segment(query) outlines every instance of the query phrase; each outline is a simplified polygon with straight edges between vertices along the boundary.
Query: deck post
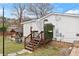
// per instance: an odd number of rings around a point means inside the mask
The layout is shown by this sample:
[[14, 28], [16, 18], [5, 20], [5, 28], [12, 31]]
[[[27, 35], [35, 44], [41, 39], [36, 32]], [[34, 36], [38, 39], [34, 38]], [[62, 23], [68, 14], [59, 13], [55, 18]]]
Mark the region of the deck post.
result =
[[30, 29], [31, 37], [30, 38], [32, 42], [32, 27], [30, 27]]
[[41, 30], [41, 43], [43, 44], [44, 43], [43, 32]]
[[24, 49], [26, 49], [26, 38], [24, 38]]
[[43, 41], [42, 38], [42, 31], [41, 34], [41, 43]]
[[[33, 43], [34, 41], [32, 29], [32, 25], [30, 28], [31, 38], [30, 38]], [[33, 52], [34, 50], [34, 42], [32, 46], [33, 46]]]
[[45, 42], [46, 38], [45, 37], [45, 33], [44, 36], [43, 42], [44, 42], [43, 46], [45, 47]]

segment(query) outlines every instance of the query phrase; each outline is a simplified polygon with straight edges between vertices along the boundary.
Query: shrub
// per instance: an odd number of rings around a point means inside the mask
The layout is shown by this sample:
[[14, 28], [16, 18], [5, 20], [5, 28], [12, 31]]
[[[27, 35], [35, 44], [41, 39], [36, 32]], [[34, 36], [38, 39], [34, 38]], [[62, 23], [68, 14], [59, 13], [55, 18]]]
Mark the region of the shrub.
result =
[[6, 31], [7, 29], [7, 27], [0, 27], [0, 32]]
[[52, 39], [53, 37], [53, 28], [54, 26], [53, 25], [49, 23], [50, 24], [45, 24], [44, 27], [44, 35], [45, 39]]

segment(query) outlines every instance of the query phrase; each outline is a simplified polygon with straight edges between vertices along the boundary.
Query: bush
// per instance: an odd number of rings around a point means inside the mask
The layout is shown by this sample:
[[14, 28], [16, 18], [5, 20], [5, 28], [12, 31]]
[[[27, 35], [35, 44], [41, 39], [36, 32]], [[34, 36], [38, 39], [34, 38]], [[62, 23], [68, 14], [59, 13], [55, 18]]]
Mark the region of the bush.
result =
[[53, 37], [53, 28], [54, 26], [53, 25], [49, 23], [50, 24], [45, 24], [44, 27], [44, 35], [45, 39], [52, 39]]
[[6, 31], [7, 29], [7, 27], [0, 27], [0, 32]]

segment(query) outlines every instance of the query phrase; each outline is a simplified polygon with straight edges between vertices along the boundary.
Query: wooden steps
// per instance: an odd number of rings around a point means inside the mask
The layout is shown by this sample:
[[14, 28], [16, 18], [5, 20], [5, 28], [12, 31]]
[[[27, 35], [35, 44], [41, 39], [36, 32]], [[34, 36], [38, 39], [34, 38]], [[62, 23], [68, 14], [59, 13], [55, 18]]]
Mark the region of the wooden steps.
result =
[[31, 48], [25, 48], [26, 50], [33, 51], [33, 49]]
[[[44, 36], [43, 32], [37, 33], [35, 36], [31, 31], [31, 34], [27, 37], [25, 38], [24, 43], [24, 47], [26, 50], [33, 51], [35, 50], [40, 46], [44, 44]], [[29, 36], [30, 38], [30, 40], [27, 44], [26, 41], [27, 43], [26, 39], [27, 41]]]
[[33, 40], [35, 41], [30, 41], [26, 47], [25, 49], [26, 49], [30, 51], [34, 51], [35, 48], [37, 48], [40, 42], [39, 40]]

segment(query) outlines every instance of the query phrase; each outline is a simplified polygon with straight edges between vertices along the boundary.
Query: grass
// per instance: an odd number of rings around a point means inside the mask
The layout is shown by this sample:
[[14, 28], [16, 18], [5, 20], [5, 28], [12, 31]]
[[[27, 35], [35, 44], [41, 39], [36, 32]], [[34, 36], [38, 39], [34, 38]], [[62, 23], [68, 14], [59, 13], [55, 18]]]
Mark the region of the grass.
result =
[[[9, 40], [8, 36], [7, 38], [6, 36], [4, 41], [5, 41], [4, 47], [5, 46], [4, 48], [5, 54], [6, 55], [10, 53], [14, 53], [23, 49], [24, 48], [23, 44], [19, 44], [14, 41]], [[3, 38], [4, 37], [0, 36], [0, 54], [4, 53], [3, 52]]]
[[54, 56], [58, 55], [59, 51], [60, 51], [59, 48], [54, 47], [50, 45], [48, 45], [44, 47], [41, 47], [36, 50], [32, 53], [26, 53], [18, 55], [19, 56]]
[[3, 38], [4, 37], [0, 36], [0, 54], [4, 53], [3, 52]]
[[19, 44], [14, 41], [9, 40], [8, 37], [6, 37], [5, 42], [5, 55], [9, 54], [10, 53], [14, 53], [23, 49], [24, 48], [23, 44]]
[[[8, 24], [6, 22], [4, 25], [6, 27], [8, 27]], [[0, 23], [0, 27], [3, 27], [3, 24], [4, 23]]]
[[[17, 54], [19, 55], [16, 56], [57, 56], [60, 50], [60, 49], [56, 47], [52, 47], [54, 46], [47, 44], [49, 45], [47, 45], [44, 47], [40, 47], [32, 53]], [[9, 54], [10, 53], [14, 53], [23, 49], [24, 48], [23, 44], [19, 44], [14, 41], [10, 41], [8, 37], [5, 37], [5, 55]], [[3, 49], [2, 48], [3, 44], [2, 43], [3, 39], [2, 41], [2, 36], [0, 36], [0, 52], [1, 54]]]

